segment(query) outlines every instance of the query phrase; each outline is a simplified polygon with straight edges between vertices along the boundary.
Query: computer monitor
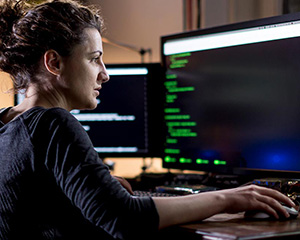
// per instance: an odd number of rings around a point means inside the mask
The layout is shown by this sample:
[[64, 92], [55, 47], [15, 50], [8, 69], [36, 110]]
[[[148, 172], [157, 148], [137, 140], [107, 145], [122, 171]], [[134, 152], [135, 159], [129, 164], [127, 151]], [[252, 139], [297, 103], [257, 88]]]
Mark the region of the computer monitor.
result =
[[[104, 84], [97, 99], [99, 105], [93, 110], [72, 110], [71, 112], [79, 121], [87, 132], [94, 146], [100, 157], [159, 157], [162, 144], [156, 136], [161, 133], [162, 121], [159, 120], [162, 116], [162, 110], [160, 97], [162, 89], [156, 84], [162, 81], [162, 71], [161, 64], [156, 63], [150, 64], [107, 64], [106, 67], [111, 80]], [[16, 104], [22, 101], [22, 94], [16, 95]]]
[[255, 174], [265, 176], [300, 176], [300, 14], [298, 13], [239, 23], [165, 36], [161, 37], [162, 59], [165, 73], [164, 84], [166, 88], [166, 94], [164, 114], [166, 127], [163, 166], [168, 168], [191, 169], [219, 173], [242, 174]]

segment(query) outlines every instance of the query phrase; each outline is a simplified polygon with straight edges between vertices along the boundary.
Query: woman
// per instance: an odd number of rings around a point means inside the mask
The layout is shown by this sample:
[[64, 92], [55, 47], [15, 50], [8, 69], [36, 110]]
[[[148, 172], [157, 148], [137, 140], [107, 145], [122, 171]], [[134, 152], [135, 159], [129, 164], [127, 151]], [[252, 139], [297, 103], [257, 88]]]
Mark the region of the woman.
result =
[[3, 1], [0, 10], [0, 69], [11, 74], [16, 91], [25, 90], [26, 99], [19, 105], [1, 110], [0, 119], [0, 239], [134, 239], [144, 232], [150, 233], [172, 225], [203, 219], [222, 212], [234, 213], [249, 210], [262, 210], [277, 218], [281, 216], [289, 217], [279, 202], [294, 206], [290, 199], [276, 191], [255, 186], [251, 186], [196, 195], [172, 198], [138, 198], [131, 195], [130, 187], [112, 177], [96, 153], [87, 135], [75, 118], [68, 112], [73, 109], [92, 109], [96, 107], [96, 98], [100, 93], [102, 86], [109, 78], [102, 60], [103, 52], [101, 37], [102, 21], [98, 14], [90, 9], [70, 0], [56, 0], [28, 8], [22, 1], [15, 3], [11, 0]]

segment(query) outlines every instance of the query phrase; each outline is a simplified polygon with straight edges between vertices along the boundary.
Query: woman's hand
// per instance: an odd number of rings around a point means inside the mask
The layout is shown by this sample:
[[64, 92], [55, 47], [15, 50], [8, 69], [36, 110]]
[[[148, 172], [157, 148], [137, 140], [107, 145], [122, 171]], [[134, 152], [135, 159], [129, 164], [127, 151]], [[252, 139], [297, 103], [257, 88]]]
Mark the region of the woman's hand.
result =
[[271, 189], [254, 185], [247, 186], [230, 189], [215, 191], [189, 195], [181, 197], [159, 198], [153, 198], [157, 208], [160, 218], [160, 222], [159, 229], [173, 225], [202, 220], [219, 213], [235, 213], [254, 210], [262, 211], [276, 218], [280, 216], [290, 217], [286, 211], [282, 206], [281, 203], [283, 203], [290, 207], [295, 207], [295, 204], [288, 197], [276, 190]]
[[279, 191], [255, 185], [248, 185], [250, 186], [240, 187], [232, 189], [220, 191], [224, 197], [224, 203], [226, 203], [224, 212], [230, 213], [234, 213], [244, 211], [257, 210], [265, 212], [274, 217], [278, 219], [279, 215], [287, 217], [289, 216], [285, 209], [281, 206], [280, 202], [290, 207], [295, 207], [295, 205], [292, 200], [291, 200], [286, 196], [279, 192]]

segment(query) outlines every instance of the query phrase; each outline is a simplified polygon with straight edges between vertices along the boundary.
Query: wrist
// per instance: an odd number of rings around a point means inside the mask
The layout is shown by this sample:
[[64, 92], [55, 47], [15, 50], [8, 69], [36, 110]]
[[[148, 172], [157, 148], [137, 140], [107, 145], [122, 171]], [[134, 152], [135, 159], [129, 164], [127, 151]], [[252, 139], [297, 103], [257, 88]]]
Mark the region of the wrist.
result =
[[232, 205], [232, 204], [229, 197], [227, 192], [226, 191], [226, 190], [222, 191], [219, 191], [215, 192], [216, 196], [215, 195], [217, 205], [219, 208], [220, 213], [224, 213], [228, 212], [228, 210]]

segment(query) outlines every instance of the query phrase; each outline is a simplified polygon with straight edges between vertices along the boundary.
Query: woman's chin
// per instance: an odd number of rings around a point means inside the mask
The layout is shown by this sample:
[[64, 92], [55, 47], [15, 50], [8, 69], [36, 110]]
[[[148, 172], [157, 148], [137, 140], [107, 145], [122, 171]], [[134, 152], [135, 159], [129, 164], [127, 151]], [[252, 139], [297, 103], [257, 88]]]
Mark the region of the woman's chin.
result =
[[94, 103], [90, 103], [77, 108], [75, 109], [82, 110], [92, 110], [96, 108], [97, 106], [97, 102], [92, 102]]
[[98, 104], [98, 103], [96, 100], [88, 106], [87, 110], [92, 110], [96, 108]]

